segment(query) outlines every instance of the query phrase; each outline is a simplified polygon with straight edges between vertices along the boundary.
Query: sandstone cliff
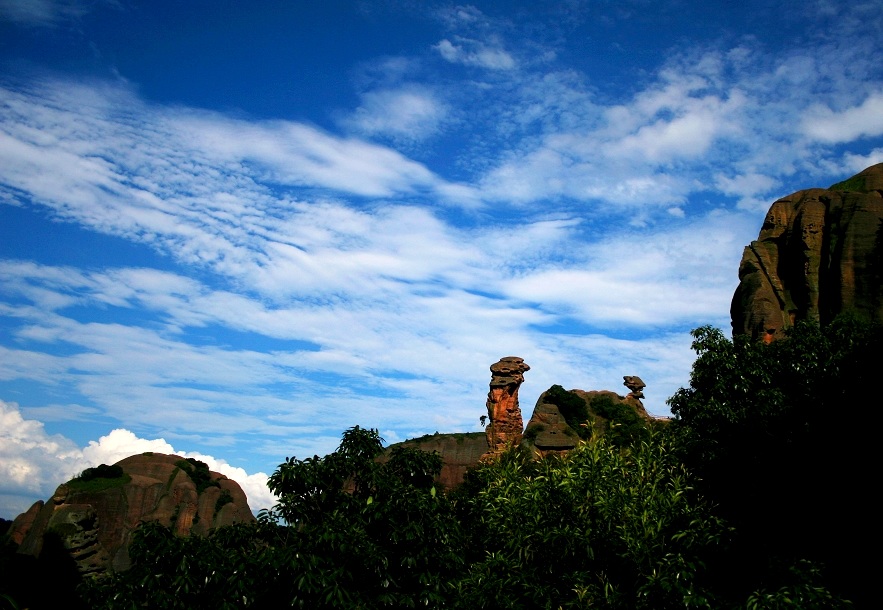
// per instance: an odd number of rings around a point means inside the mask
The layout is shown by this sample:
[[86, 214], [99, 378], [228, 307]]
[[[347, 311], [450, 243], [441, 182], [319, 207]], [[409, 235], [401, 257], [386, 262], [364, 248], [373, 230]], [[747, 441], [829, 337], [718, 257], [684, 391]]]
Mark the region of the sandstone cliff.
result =
[[782, 337], [785, 330], [798, 320], [809, 319], [825, 324], [839, 313], [849, 310], [874, 321], [883, 322], [883, 164], [877, 164], [845, 181], [824, 189], [817, 188], [799, 191], [772, 203], [757, 240], [745, 248], [739, 271], [740, 283], [733, 297], [731, 315], [734, 335], [745, 334], [768, 342]]
[[19, 544], [19, 553], [39, 556], [45, 534], [50, 531], [59, 535], [82, 573], [100, 572], [108, 569], [125, 570], [130, 566], [128, 547], [132, 533], [141, 521], [157, 521], [172, 528], [179, 535], [205, 534], [214, 528], [254, 520], [245, 495], [237, 483], [216, 472], [210, 472], [202, 462], [187, 460], [175, 455], [147, 453], [129, 457], [117, 463], [116, 476], [99, 476], [89, 480], [75, 479], [60, 486], [48, 502], [39, 501], [15, 520], [9, 532], [12, 539]]

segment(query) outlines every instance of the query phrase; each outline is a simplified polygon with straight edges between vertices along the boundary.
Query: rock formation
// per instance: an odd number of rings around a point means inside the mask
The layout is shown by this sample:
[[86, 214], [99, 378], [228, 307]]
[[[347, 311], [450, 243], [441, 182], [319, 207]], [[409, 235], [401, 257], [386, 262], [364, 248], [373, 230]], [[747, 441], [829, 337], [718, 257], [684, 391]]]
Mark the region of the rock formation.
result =
[[123, 475], [112, 478], [98, 478], [85, 482], [75, 479], [59, 486], [49, 502], [39, 501], [15, 520], [10, 530], [10, 537], [19, 544], [19, 552], [38, 557], [43, 544], [44, 534], [51, 531], [60, 536], [82, 573], [102, 572], [108, 569], [125, 570], [130, 566], [128, 547], [133, 532], [141, 521], [157, 521], [170, 527], [179, 535], [204, 535], [214, 528], [254, 520], [245, 495], [238, 484], [218, 473], [209, 471], [203, 463], [173, 455], [147, 453], [129, 457], [117, 463]]
[[767, 342], [783, 337], [784, 331], [798, 320], [809, 319], [824, 324], [841, 312], [849, 310], [875, 321], [883, 322], [883, 164], [877, 164], [848, 179], [829, 188], [802, 190], [772, 203], [757, 240], [745, 248], [739, 271], [740, 283], [733, 297], [731, 315], [734, 335], [744, 334]]
[[492, 375], [486, 405], [490, 422], [485, 429], [488, 450], [487, 456], [497, 455], [508, 446], [518, 445], [522, 440], [523, 421], [518, 399], [518, 391], [524, 380], [523, 373], [531, 369], [521, 357], [504, 357], [490, 367]]
[[625, 384], [632, 392], [624, 397], [608, 390], [586, 391], [577, 389], [566, 391], [560, 386], [554, 386], [540, 395], [524, 433], [524, 442], [537, 453], [543, 455], [568, 451], [575, 448], [580, 438], [587, 436], [587, 430], [583, 426], [595, 425], [598, 430], [608, 421], [606, 413], [599, 408], [603, 405], [625, 406], [641, 419], [649, 422], [652, 418], [647, 413], [642, 403], [644, 383], [638, 376], [624, 376]]
[[569, 451], [578, 445], [579, 437], [577, 431], [570, 426], [561, 412], [558, 406], [551, 401], [546, 390], [539, 397], [525, 431], [525, 440], [537, 453], [544, 454]]
[[[518, 399], [518, 391], [524, 380], [524, 372], [531, 370], [521, 357], [507, 357], [490, 366], [492, 376], [486, 405], [488, 414], [481, 417], [482, 424], [489, 420], [484, 433], [471, 433], [435, 434], [405, 441], [396, 445], [439, 453], [442, 458], [442, 470], [437, 479], [445, 488], [451, 489], [463, 482], [466, 472], [483, 461], [491, 459], [510, 446], [523, 445], [540, 455], [565, 452], [577, 446], [580, 436], [588, 431], [580, 425], [594, 424], [597, 430], [604, 430], [609, 420], [604, 414], [617, 413], [617, 409], [626, 406], [629, 410], [631, 419], [651, 420], [641, 402], [645, 383], [638, 376], [623, 376], [624, 384], [631, 392], [625, 397], [610, 391], [565, 390], [559, 386], [553, 386], [539, 397], [526, 430], [522, 433], [523, 421]], [[385, 460], [392, 446], [378, 459]]]
[[627, 387], [631, 392], [628, 396], [638, 400], [644, 398], [643, 389], [646, 385], [640, 377], [634, 376], [623, 376], [624, 381], [623, 385]]
[[[438, 433], [404, 441], [391, 446], [386, 449], [385, 456], [394, 446], [400, 446], [418, 449], [429, 453], [438, 452], [442, 458], [442, 470], [436, 479], [445, 489], [452, 489], [462, 483], [467, 470], [477, 465], [488, 449], [486, 434], [482, 432], [473, 433]], [[381, 461], [386, 458], [382, 456]]]

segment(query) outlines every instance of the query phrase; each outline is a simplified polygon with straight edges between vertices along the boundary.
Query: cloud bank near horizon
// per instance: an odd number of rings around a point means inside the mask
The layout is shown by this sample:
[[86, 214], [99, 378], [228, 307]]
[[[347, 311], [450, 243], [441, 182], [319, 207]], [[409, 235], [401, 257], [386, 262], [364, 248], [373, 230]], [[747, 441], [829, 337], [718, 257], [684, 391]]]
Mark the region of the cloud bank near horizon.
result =
[[221, 459], [195, 452], [178, 451], [163, 439], [142, 439], [127, 429], [118, 428], [81, 448], [71, 440], [59, 434], [48, 434], [41, 422], [23, 417], [18, 405], [0, 400], [0, 478], [5, 482], [0, 489], [0, 514], [14, 516], [25, 511], [37, 500], [48, 500], [57, 486], [73, 478], [87, 468], [105, 464], [113, 464], [129, 456], [146, 452], [171, 454], [204, 461], [212, 471], [218, 472], [237, 482], [246, 494], [252, 512], [271, 507], [278, 501], [266, 486], [268, 475], [261, 472], [249, 474], [243, 469], [232, 465]]

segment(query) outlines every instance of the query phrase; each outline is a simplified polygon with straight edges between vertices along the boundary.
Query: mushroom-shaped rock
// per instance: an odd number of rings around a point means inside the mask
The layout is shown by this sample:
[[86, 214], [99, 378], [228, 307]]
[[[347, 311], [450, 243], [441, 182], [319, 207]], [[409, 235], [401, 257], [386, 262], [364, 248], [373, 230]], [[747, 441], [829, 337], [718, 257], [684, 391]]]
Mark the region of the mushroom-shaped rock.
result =
[[646, 385], [640, 377], [636, 376], [624, 376], [624, 385], [632, 392], [628, 395], [638, 399], [644, 398], [643, 389]]

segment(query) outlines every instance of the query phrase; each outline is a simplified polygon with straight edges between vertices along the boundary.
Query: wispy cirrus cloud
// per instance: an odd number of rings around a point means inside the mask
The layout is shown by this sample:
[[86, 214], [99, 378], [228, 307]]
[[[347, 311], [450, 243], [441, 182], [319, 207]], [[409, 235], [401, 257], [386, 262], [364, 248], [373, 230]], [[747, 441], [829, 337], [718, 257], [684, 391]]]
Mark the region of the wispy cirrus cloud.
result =
[[33, 26], [54, 26], [67, 19], [81, 17], [93, 9], [97, 3], [116, 5], [116, 0], [98, 0], [98, 2], [87, 2], [83, 0], [0, 0], [0, 19], [5, 19], [18, 24]]
[[[340, 134], [311, 124], [154, 103], [118, 83], [27, 76], [0, 80], [0, 205], [17, 205], [13, 218], [53, 233], [61, 224], [87, 242], [103, 233], [127, 241], [143, 258], [139, 264], [96, 253], [77, 266], [60, 255], [51, 262], [14, 253], [0, 263], [0, 377], [10, 401], [27, 392], [26, 420], [110, 423], [108, 440], [61, 441], [49, 453], [85, 451], [88, 441], [115, 447], [161, 437], [178, 446], [218, 448], [249, 472], [267, 471], [253, 460], [329, 452], [351, 424], [377, 427], [389, 442], [428, 432], [477, 429], [492, 363], [505, 354], [522, 355], [532, 367], [521, 393], [525, 412], [548, 385], [618, 390], [624, 374], [640, 374], [648, 383], [646, 406], [651, 412], [665, 413], [665, 399], [689, 378], [691, 327], [708, 323], [726, 327], [742, 247], [754, 238], [769, 202], [795, 189], [832, 183], [880, 156], [875, 106], [883, 80], [877, 43], [863, 19], [824, 15], [838, 27], [808, 34], [803, 44], [771, 50], [768, 42], [749, 37], [673, 47], [639, 68], [622, 62], [616, 82], [603, 82], [579, 60], [565, 63], [567, 28], [531, 20], [514, 25], [467, 5], [433, 12], [443, 29], [429, 33], [411, 54], [359, 63], [353, 108], [334, 110]], [[578, 3], [553, 13], [585, 22]]]
[[486, 42], [457, 36], [453, 41], [445, 38], [432, 47], [448, 62], [457, 63], [494, 70], [513, 70], [517, 65], [515, 59], [507, 52], [498, 45], [488, 45]]

